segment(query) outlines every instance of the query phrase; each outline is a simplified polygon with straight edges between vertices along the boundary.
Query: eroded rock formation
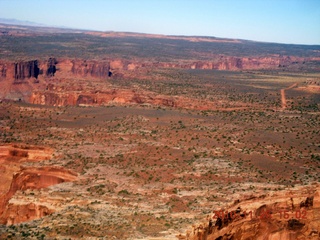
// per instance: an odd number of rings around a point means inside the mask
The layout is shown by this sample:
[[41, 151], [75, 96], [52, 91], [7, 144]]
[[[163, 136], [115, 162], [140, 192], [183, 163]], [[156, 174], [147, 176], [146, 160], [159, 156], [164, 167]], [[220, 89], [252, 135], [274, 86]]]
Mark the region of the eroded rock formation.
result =
[[10, 187], [11, 181], [12, 183], [13, 173], [19, 171], [21, 165], [25, 162], [37, 162], [47, 160], [51, 158], [53, 150], [49, 148], [37, 146], [33, 146], [20, 144], [13, 144], [11, 145], [4, 145], [0, 146], [0, 160], [1, 170], [0, 168], [1, 173], [0, 184], [0, 195], [7, 193]]
[[30, 162], [41, 161], [49, 159], [52, 154], [52, 150], [48, 148], [34, 146], [20, 145], [5, 145], [0, 147], [0, 162], [3, 168], [0, 168], [1, 176], [0, 182], [2, 185], [0, 189], [0, 224], [12, 224], [26, 221], [38, 218], [49, 214], [54, 211], [43, 205], [27, 202], [21, 202], [15, 203], [10, 201], [17, 191], [23, 191], [35, 189], [42, 189], [60, 183], [73, 181], [77, 179], [77, 174], [61, 167], [50, 166], [38, 167], [28, 167], [20, 166], [20, 170], [13, 174], [17, 166], [24, 162]]
[[31, 103], [36, 104], [56, 106], [77, 105], [96, 105], [119, 104], [125, 103], [128, 104], [150, 104], [164, 106], [175, 107], [179, 105], [174, 98], [170, 97], [163, 96], [148, 92], [137, 92], [133, 90], [123, 89], [114, 89], [109, 91], [89, 92], [63, 92], [59, 91], [55, 92], [51, 91], [43, 92], [34, 92], [31, 97], [30, 100]]
[[34, 61], [23, 62], [15, 63], [14, 66], [14, 76], [15, 80], [23, 79], [33, 77], [37, 79], [39, 74], [40, 70], [38, 66], [38, 61], [36, 60], [32, 60]]
[[186, 234], [181, 234], [177, 236], [178, 239], [201, 240], [212, 240], [237, 239], [241, 240], [248, 239], [271, 239], [283, 240], [310, 239], [320, 239], [320, 185], [313, 190], [308, 189], [305, 193], [300, 189], [296, 192], [286, 192], [284, 196], [274, 196], [259, 198], [254, 198], [250, 200], [238, 201], [228, 209], [222, 209], [214, 212], [212, 216], [209, 216], [205, 222], [193, 226], [191, 230], [187, 230]]
[[270, 69], [276, 69], [282, 67], [286, 67], [291, 65], [300, 63], [301, 64], [306, 60], [305, 58], [288, 56], [274, 55], [264, 57], [242, 57], [224, 56], [220, 56], [215, 59], [211, 61], [199, 61], [181, 64], [159, 63], [165, 67], [179, 68], [192, 69], [204, 69], [225, 70], [229, 70], [233, 71], [240, 70], [247, 70]]
[[140, 68], [156, 67], [190, 69], [205, 69], [228, 70], [242, 70], [265, 69], [274, 69], [304, 62], [314, 60], [306, 58], [289, 56], [275, 55], [260, 57], [242, 57], [224, 56], [220, 55], [210, 61], [200, 61], [164, 62], [155, 62], [143, 60], [130, 61], [121, 59], [107, 60], [100, 61], [77, 59], [70, 60], [66, 59], [60, 59], [59, 61], [55, 58], [50, 58], [44, 61], [36, 60], [24, 61], [12, 63], [13, 62], [0, 62], [0, 76], [3, 78], [12, 78], [16, 80], [22, 80], [28, 78], [38, 78], [39, 75], [44, 74], [47, 76], [54, 76], [58, 71], [62, 72], [71, 73], [75, 75], [86, 77], [106, 78], [112, 76], [113, 70], [128, 71], [133, 71]]
[[[172, 62], [165, 62], [149, 61], [142, 59], [129, 60], [117, 59], [105, 59], [100, 61], [94, 60], [72, 59], [62, 59], [50, 58], [46, 60], [41, 60], [24, 61], [15, 63], [5, 62], [0, 62], [0, 78], [3, 86], [0, 90], [0, 99], [6, 99], [18, 101], [23, 101], [37, 104], [58, 106], [73, 105], [99, 105], [113, 103], [125, 103], [150, 104], [174, 107], [179, 107], [180, 104], [174, 98], [167, 96], [160, 96], [153, 93], [137, 93], [124, 89], [115, 91], [108, 89], [104, 80], [110, 78], [117, 79], [124, 78], [133, 79], [138, 77], [142, 79], [146, 78], [148, 70], [156, 68], [200, 69], [232, 70], [267, 69], [274, 69], [308, 61], [306, 58], [276, 55], [261, 57], [245, 57], [217, 56], [211, 61], [202, 61], [184, 60]], [[89, 81], [82, 84], [71, 80], [77, 79], [79, 76], [82, 80]], [[93, 79], [99, 79], [99, 84], [95, 85], [91, 84]]]
[[54, 73], [55, 75], [57, 69], [56, 68], [56, 64], [58, 63], [56, 59], [54, 58], [49, 58], [47, 65], [46, 75], [49, 76], [54, 76]]
[[[14, 206], [9, 202], [12, 196], [18, 191], [24, 191], [28, 189], [37, 189], [46, 188], [53, 185], [65, 182], [73, 181], [77, 179], [77, 174], [74, 173], [61, 167], [21, 167], [21, 169], [18, 173], [14, 174], [11, 185], [9, 191], [0, 198], [0, 223], [5, 224], [21, 222], [26, 220], [26, 217], [22, 217], [17, 214], [20, 210], [27, 211], [31, 208], [28, 219], [46, 215], [54, 211], [38, 206], [31, 206], [30, 204], [19, 206]], [[16, 215], [17, 218], [12, 217]]]
[[29, 60], [31, 61], [27, 61], [13, 62], [15, 63], [9, 62], [0, 62], [0, 78], [13, 79], [15, 84], [22, 83], [23, 80], [29, 78], [33, 78], [37, 79], [41, 71], [38, 60]]
[[54, 210], [50, 209], [47, 207], [43, 205], [39, 205], [32, 203], [28, 203], [17, 205], [19, 204], [9, 203], [0, 219], [4, 224], [9, 225], [25, 222], [44, 217], [54, 212]]
[[84, 77], [88, 76], [100, 78], [106, 78], [110, 76], [111, 74], [110, 68], [110, 64], [108, 62], [106, 63], [102, 62], [100, 63], [92, 61], [80, 60], [73, 60], [72, 63], [71, 72], [76, 75], [84, 76]]

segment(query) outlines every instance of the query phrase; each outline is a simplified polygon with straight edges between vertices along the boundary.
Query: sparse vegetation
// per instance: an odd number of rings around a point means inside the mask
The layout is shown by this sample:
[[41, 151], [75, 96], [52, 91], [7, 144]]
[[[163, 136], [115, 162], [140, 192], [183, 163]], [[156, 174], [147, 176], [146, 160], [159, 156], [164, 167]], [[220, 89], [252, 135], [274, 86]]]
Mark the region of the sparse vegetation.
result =
[[[78, 180], [40, 189], [19, 191], [12, 197], [18, 202], [29, 201], [38, 204], [46, 198], [46, 205], [55, 212], [40, 219], [10, 226], [0, 226], [0, 238], [9, 239], [44, 239], [48, 236], [77, 237], [115, 238], [122, 239], [138, 236], [163, 236], [159, 233], [170, 229], [180, 230], [189, 226], [217, 208], [242, 196], [258, 195], [273, 191], [277, 192], [297, 186], [309, 185], [320, 181], [319, 128], [319, 93], [306, 90], [308, 85], [304, 80], [316, 81], [320, 77], [313, 67], [304, 72], [283, 68], [276, 70], [234, 71], [201, 70], [197, 69], [139, 68], [135, 71], [119, 72], [114, 78], [102, 79], [70, 75], [39, 79], [41, 83], [58, 89], [61, 95], [71, 92], [89, 92], [98, 96], [112, 90], [131, 94], [140, 100], [125, 102], [123, 94], [114, 95], [112, 100], [94, 105], [71, 106], [67, 104], [35, 105], [23, 102], [4, 101], [0, 103], [0, 161], [7, 163], [0, 166], [0, 174], [9, 174], [0, 178], [0, 183], [11, 180], [13, 172], [20, 169], [12, 163], [28, 166], [58, 166], [78, 173]], [[23, 36], [13, 45], [9, 36], [0, 38], [0, 49], [9, 51], [7, 59], [16, 59], [15, 51], [21, 53], [21, 58], [44, 58], [54, 53], [59, 57], [91, 59], [138, 58], [168, 61], [212, 60], [211, 55], [201, 56], [209, 47], [217, 47], [224, 55], [237, 56], [268, 54], [291, 51], [276, 44], [262, 44], [257, 47], [251, 43], [238, 50], [234, 44], [220, 43], [205, 44], [182, 41], [175, 42], [167, 39], [103, 38], [80, 33], [38, 36]], [[55, 152], [40, 163], [27, 149], [6, 149], [10, 146], [23, 143], [29, 146], [49, 147]], [[286, 90], [287, 108], [282, 108], [280, 91], [295, 83], [298, 87]], [[310, 55], [311, 47], [292, 49], [297, 56]], [[177, 51], [186, 47], [189, 51]], [[31, 161], [21, 163], [23, 158]], [[34, 49], [25, 53], [24, 49]]]

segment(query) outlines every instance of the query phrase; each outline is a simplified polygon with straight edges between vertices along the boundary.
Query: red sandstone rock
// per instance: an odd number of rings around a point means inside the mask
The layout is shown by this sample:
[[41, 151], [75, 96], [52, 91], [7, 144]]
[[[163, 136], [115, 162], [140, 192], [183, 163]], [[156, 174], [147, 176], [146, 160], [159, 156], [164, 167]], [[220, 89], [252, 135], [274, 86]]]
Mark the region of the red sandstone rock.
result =
[[19, 205], [10, 203], [6, 208], [5, 211], [1, 217], [2, 222], [7, 225], [17, 224], [18, 223], [25, 222], [44, 217], [54, 212], [54, 210], [48, 208], [48, 207], [31, 203]]
[[[20, 171], [14, 175], [9, 191], [7, 193], [0, 197], [0, 223], [5, 224], [12, 221], [15, 223], [20, 221], [24, 221], [24, 217], [20, 217], [18, 216], [16, 220], [12, 220], [11, 210], [16, 209], [23, 209], [23, 211], [28, 211], [30, 208], [30, 204], [26, 206], [13, 206], [8, 204], [10, 199], [18, 190], [37, 189], [45, 188], [59, 183], [73, 181], [77, 179], [77, 174], [74, 173], [61, 167], [22, 167]], [[38, 212], [31, 211], [31, 214], [28, 219], [32, 218], [33, 219], [38, 216], [42, 216], [53, 211], [40, 207], [42, 206], [37, 206]], [[41, 208], [43, 210], [41, 213]]]
[[[227, 210], [229, 214], [224, 214], [222, 218], [214, 218], [211, 224], [207, 218], [207, 222], [194, 226], [192, 231], [187, 231], [186, 236], [191, 240], [240, 239], [238, 240], [253, 239], [285, 240], [308, 239], [320, 239], [320, 233], [319, 185], [312, 194], [309, 189], [299, 189], [295, 192], [285, 192], [280, 195], [271, 196], [260, 199], [253, 199], [240, 201], [234, 206]], [[299, 204], [301, 198], [305, 206]], [[182, 239], [183, 235], [179, 234], [178, 239]], [[235, 215], [230, 214], [234, 208]], [[239, 209], [238, 214], [236, 209]]]
[[110, 71], [116, 70], [125, 71], [131, 71], [143, 67], [154, 67], [192, 69], [206, 69], [229, 70], [242, 70], [265, 69], [276, 69], [280, 66], [288, 66], [292, 64], [301, 63], [308, 61], [319, 61], [319, 59], [288, 56], [272, 55], [271, 56], [257, 57], [244, 57], [222, 56], [211, 61], [204, 61], [174, 62], [156, 62], [140, 60], [132, 61], [123, 60], [119, 59], [115, 60], [109, 60], [99, 61], [76, 59], [72, 60], [66, 59], [62, 59], [58, 60], [54, 58], [50, 58], [45, 61], [36, 60], [16, 62], [0, 62], [0, 77], [10, 79], [22, 80], [28, 78], [36, 78], [40, 75], [53, 76], [57, 71], [79, 75], [84, 77], [88, 76], [92, 77], [103, 78], [110, 76]]

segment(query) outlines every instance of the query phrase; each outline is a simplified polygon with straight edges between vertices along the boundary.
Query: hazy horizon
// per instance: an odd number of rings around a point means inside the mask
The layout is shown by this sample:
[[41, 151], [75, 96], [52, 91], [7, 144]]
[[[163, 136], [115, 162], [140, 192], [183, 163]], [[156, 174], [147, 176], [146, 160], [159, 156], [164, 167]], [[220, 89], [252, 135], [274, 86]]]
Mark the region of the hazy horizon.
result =
[[47, 1], [33, 0], [25, 1], [19, 0], [5, 1], [1, 0], [0, 18], [31, 22], [49, 26], [98, 31], [131, 32], [150, 34], [189, 36], [201, 36], [250, 40], [254, 41], [293, 44], [320, 45], [320, 1], [312, 0], [281, 0], [259, 1], [247, 0], [237, 1], [233, 0], [221, 1], [183, 1], [179, 0], [169, 1], [148, 1], [144, 0], [130, 1], [126, 0], [114, 1], [77, 1], [73, 0], [65, 1], [57, 0], [53, 4]]

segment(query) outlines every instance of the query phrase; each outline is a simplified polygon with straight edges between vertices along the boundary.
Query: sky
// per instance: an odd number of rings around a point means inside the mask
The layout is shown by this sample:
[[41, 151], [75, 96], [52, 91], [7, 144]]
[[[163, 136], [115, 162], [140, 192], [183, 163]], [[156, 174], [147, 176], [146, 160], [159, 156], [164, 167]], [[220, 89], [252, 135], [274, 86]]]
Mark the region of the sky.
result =
[[199, 36], [207, 36], [242, 39], [266, 42], [273, 42], [295, 44], [313, 44], [320, 45], [320, 0], [52, 0], [0, 0], [0, 18], [7, 18], [34, 22], [49, 25], [91, 30], [106, 31], [133, 32], [172, 35]]

